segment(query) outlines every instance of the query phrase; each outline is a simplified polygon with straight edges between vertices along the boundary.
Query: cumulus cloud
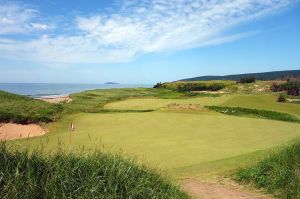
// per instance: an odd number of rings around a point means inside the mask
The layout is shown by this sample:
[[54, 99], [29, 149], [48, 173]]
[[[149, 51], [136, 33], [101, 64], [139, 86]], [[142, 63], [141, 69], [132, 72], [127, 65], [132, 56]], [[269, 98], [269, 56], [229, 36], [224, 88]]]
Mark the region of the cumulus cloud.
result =
[[[213, 45], [218, 45], [226, 42], [230, 42], [255, 34], [255, 32], [238, 33], [231, 35], [225, 35], [226, 31], [239, 24], [265, 16], [281, 9], [296, 1], [297, 0], [177, 0], [139, 0], [133, 1], [118, 1], [120, 4], [118, 9], [109, 13], [95, 13], [91, 15], [76, 17], [73, 35], [60, 33], [59, 35], [51, 36], [42, 36], [38, 39], [23, 41], [15, 41], [0, 40], [0, 57], [13, 58], [50, 63], [54, 62], [70, 64], [83, 63], [101, 63], [124, 62], [132, 59], [139, 54], [161, 52], [167, 52]], [[36, 11], [24, 8], [9, 8], [7, 12], [3, 12], [3, 8], [0, 7], [0, 27], [6, 27], [6, 33], [19, 31], [28, 25], [33, 29], [46, 30], [49, 26], [35, 22], [31, 22], [35, 15]], [[17, 19], [13, 17], [16, 14]]]

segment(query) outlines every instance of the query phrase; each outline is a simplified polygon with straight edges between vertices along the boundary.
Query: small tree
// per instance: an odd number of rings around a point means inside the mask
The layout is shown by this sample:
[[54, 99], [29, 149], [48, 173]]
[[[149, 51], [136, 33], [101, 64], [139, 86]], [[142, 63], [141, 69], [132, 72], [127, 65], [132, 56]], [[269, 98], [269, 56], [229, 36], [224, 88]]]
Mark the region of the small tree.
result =
[[154, 88], [161, 88], [163, 84], [160, 82], [159, 82], [152, 87]]

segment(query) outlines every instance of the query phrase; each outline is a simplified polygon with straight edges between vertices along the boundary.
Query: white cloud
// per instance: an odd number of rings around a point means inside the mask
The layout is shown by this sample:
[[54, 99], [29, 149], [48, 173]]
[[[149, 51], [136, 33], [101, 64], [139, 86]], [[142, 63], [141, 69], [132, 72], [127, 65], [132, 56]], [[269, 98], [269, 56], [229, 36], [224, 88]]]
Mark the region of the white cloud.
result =
[[37, 20], [39, 12], [37, 10], [26, 7], [26, 6], [16, 2], [6, 3], [1, 2], [0, 7], [0, 35], [3, 34], [29, 33], [35, 30], [46, 30], [50, 28], [48, 25], [36, 22], [31, 22]]
[[[223, 34], [228, 30], [236, 25], [265, 16], [283, 8], [297, 0], [184, 0], [147, 0], [128, 1], [123, 0], [120, 5], [120, 9], [108, 14], [99, 13], [89, 16], [77, 16], [75, 20], [76, 24], [75, 30], [73, 35], [42, 36], [38, 39], [27, 41], [12, 41], [0, 40], [0, 57], [4, 58], [21, 59], [40, 62], [51, 63], [73, 64], [82, 63], [108, 63], [129, 61], [138, 54], [157, 52], [166, 52], [206, 46], [211, 45], [218, 45], [227, 42], [231, 42], [254, 34], [255, 32], [238, 33], [231, 35]], [[41, 30], [46, 30], [51, 27], [45, 24], [30, 21], [34, 18], [35, 11], [24, 9], [21, 11], [17, 8], [10, 8], [10, 11], [3, 15], [0, 6], [0, 27], [6, 27], [6, 32], [16, 32], [23, 28], [28, 24], [32, 29]], [[18, 18], [21, 23], [17, 23], [15, 17], [9, 17], [17, 13], [23, 13]]]

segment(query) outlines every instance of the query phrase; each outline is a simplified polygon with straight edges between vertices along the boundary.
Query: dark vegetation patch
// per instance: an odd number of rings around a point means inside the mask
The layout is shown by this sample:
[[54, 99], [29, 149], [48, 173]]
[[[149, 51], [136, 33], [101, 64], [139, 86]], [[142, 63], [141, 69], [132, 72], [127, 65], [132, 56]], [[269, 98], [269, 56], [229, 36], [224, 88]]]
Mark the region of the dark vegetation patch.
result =
[[173, 90], [178, 92], [182, 92], [201, 91], [217, 91], [222, 89], [231, 84], [233, 83], [229, 81], [211, 81], [209, 82], [176, 82], [162, 83], [158, 83], [153, 87], [156, 88], [163, 88]]
[[2, 143], [0, 146], [0, 194], [2, 199], [17, 198], [28, 198], [32, 199], [45, 198], [83, 198], [87, 199], [92, 198], [103, 198], [107, 199], [124, 198], [140, 199], [141, 198], [178, 198], [183, 199], [189, 197], [176, 186], [174, 186], [166, 176], [158, 174], [158, 172], [143, 166], [139, 166], [133, 161], [114, 154], [98, 152], [79, 154], [58, 152], [50, 156], [44, 155], [41, 151], [37, 150], [31, 153], [24, 151], [16, 151], [8, 150], [6, 146]]
[[267, 158], [255, 165], [247, 168], [241, 169], [236, 173], [235, 179], [240, 182], [246, 183], [250, 183], [254, 184], [258, 188], [263, 188], [278, 197], [286, 199], [300, 199], [300, 140], [287, 146], [279, 151], [275, 152], [271, 154]]
[[49, 103], [27, 97], [9, 93], [0, 90], [0, 122], [11, 122], [23, 124], [34, 123], [47, 122], [51, 122], [56, 120], [60, 115], [63, 109], [62, 105], [49, 104]]
[[287, 101], [286, 96], [285, 94], [280, 94], [277, 99], [277, 102], [286, 102]]
[[299, 119], [295, 116], [285, 113], [273, 111], [265, 110], [254, 109], [237, 107], [233, 107], [213, 106], [205, 106], [205, 107], [220, 113], [231, 115], [242, 116], [250, 116], [267, 119], [278, 120], [283, 121], [300, 123], [300, 119]]
[[274, 92], [278, 92], [285, 91], [288, 95], [295, 96], [299, 96], [300, 94], [300, 78], [296, 78], [294, 79], [289, 79], [284, 83], [278, 84], [280, 83], [273, 83], [271, 90]]
[[236, 82], [239, 83], [243, 84], [246, 83], [254, 83], [256, 80], [257, 79], [253, 76], [249, 76], [251, 77], [242, 77]]

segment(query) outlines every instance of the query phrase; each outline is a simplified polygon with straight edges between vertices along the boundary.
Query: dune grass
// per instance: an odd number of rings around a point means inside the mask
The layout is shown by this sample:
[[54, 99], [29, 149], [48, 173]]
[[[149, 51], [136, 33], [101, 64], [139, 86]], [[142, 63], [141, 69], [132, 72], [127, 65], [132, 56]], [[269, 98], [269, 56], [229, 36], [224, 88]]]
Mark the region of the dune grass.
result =
[[238, 181], [248, 183], [252, 183], [258, 188], [262, 188], [266, 189], [269, 193], [273, 193], [275, 196], [286, 199], [298, 199], [300, 196], [300, 177], [299, 173], [300, 165], [300, 142], [299, 140], [286, 146], [278, 151], [275, 151], [272, 153], [265, 159], [261, 161], [257, 164], [253, 166], [239, 170], [235, 177]]
[[24, 124], [28, 123], [51, 122], [56, 120], [60, 115], [64, 108], [60, 105], [55, 105], [44, 102], [27, 97], [9, 93], [0, 90], [0, 122], [9, 122], [20, 123]]
[[0, 146], [0, 194], [2, 199], [19, 198], [37, 199], [40, 198], [83, 198], [87, 199], [92, 198], [103, 198], [107, 199], [124, 198], [140, 199], [141, 198], [177, 198], [179, 199], [190, 198], [176, 186], [172, 184], [168, 178], [151, 169], [144, 166], [139, 166], [133, 161], [129, 159], [125, 159], [118, 155], [100, 152], [80, 153], [66, 153], [59, 151], [51, 156], [43, 154], [39, 149], [32, 152], [8, 150], [3, 142]]
[[287, 113], [283, 113], [274, 111], [264, 110], [254, 109], [237, 107], [233, 107], [215, 106], [206, 106], [206, 108], [208, 108], [217, 112], [230, 115], [241, 116], [245, 116], [256, 117], [260, 118], [276, 120], [289, 122], [293, 122], [300, 123], [300, 119], [293, 115], [291, 115]]

